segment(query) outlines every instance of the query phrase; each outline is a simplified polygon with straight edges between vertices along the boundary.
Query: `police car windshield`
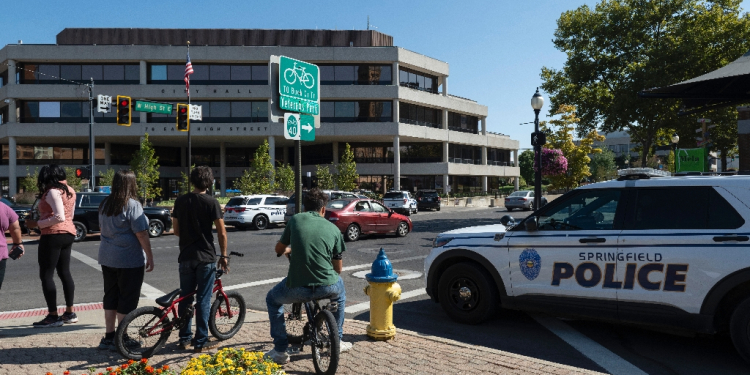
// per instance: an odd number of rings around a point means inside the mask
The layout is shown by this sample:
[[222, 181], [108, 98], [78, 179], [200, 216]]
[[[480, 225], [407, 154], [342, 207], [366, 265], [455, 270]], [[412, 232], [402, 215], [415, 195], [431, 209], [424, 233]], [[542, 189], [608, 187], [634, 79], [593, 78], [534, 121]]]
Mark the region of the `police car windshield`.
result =
[[573, 196], [558, 204], [551, 210], [539, 216], [539, 230], [603, 230], [614, 229], [615, 214], [621, 191], [616, 190], [597, 189], [583, 192]]
[[258, 205], [261, 203], [262, 199], [263, 198], [250, 198], [245, 205]]

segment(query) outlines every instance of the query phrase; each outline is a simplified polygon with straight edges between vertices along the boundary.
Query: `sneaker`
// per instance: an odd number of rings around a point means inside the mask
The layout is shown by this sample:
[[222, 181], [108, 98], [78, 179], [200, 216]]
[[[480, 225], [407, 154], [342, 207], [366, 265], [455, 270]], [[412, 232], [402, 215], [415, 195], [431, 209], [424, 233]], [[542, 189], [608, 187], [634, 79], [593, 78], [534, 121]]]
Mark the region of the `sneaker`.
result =
[[279, 352], [274, 349], [271, 350], [265, 353], [265, 356], [268, 357], [276, 363], [280, 365], [284, 365], [290, 361], [290, 359], [289, 355], [285, 352]]
[[103, 350], [108, 350], [115, 351], [117, 350], [114, 341], [114, 339], [109, 339], [105, 337], [103, 338], [102, 338], [98, 346], [98, 349]]
[[219, 342], [217, 341], [207, 341], [207, 342], [200, 346], [196, 345], [194, 347], [194, 353], [201, 353], [206, 352], [219, 346]]
[[44, 319], [38, 322], [34, 322], [33, 324], [34, 328], [58, 327], [63, 325], [63, 321], [60, 317], [56, 315], [52, 315], [48, 314]]
[[65, 312], [61, 317], [62, 320], [64, 324], [77, 323], [78, 319], [77, 315], [73, 312], [67, 313], [69, 312]]
[[191, 340], [185, 340], [183, 341], [179, 341], [178, 343], [178, 347], [182, 350], [188, 350], [193, 348], [193, 345]]
[[125, 336], [123, 342], [124, 346], [130, 349], [136, 349], [141, 347], [142, 343], [141, 341], [135, 340], [130, 337], [126, 335]]
[[340, 345], [339, 352], [342, 353], [346, 352], [352, 349], [353, 345], [351, 342], [340, 341]]

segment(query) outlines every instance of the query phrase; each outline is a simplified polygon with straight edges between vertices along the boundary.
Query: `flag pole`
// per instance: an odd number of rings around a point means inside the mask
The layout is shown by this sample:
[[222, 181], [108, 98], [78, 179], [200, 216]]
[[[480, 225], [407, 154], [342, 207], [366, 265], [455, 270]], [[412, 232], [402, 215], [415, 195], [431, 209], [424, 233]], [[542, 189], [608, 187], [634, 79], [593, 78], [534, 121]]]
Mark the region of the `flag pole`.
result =
[[[191, 130], [189, 125], [188, 128], [187, 140], [188, 144], [188, 150], [187, 171], [188, 181], [191, 172], [192, 166], [191, 138]], [[189, 88], [187, 88], [186, 93], [187, 91], [188, 107], [188, 124], [190, 120], [190, 102], [191, 104]], [[187, 45], [188, 55], [189, 57], [189, 48], [191, 42], [187, 41]], [[189, 191], [189, 185], [186, 189]]]

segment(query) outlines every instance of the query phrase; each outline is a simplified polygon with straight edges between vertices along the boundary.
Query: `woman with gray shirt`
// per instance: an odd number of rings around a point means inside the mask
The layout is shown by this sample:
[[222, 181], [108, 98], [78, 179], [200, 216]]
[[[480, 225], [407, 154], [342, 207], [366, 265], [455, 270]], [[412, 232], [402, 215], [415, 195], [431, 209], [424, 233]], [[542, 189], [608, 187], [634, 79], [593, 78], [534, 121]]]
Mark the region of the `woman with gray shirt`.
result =
[[[101, 237], [98, 259], [101, 266], [104, 282], [104, 291], [103, 306], [105, 314], [105, 336], [99, 344], [99, 349], [117, 350], [114, 343], [115, 327], [115, 319], [122, 321], [127, 314], [137, 308], [145, 272], [151, 272], [154, 266], [148, 232], [149, 224], [141, 205], [137, 200], [137, 189], [135, 174], [129, 170], [120, 170], [114, 176], [111, 188], [111, 195], [101, 202], [99, 209], [99, 218]], [[137, 346], [139, 342], [129, 339], [124, 344]]]

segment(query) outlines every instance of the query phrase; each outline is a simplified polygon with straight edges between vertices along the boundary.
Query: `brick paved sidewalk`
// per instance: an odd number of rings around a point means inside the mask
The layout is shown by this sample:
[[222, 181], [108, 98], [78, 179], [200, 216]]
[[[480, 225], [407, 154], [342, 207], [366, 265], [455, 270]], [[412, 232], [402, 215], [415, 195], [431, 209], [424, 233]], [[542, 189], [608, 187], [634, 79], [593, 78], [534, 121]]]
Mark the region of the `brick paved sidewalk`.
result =
[[[354, 320], [346, 320], [344, 340], [354, 342], [352, 351], [342, 354], [338, 374], [568, 374], [596, 374], [594, 372], [487, 348], [465, 344], [441, 338], [423, 336], [417, 333], [399, 330], [396, 339], [386, 342], [371, 341], [364, 335], [366, 323]], [[0, 331], [0, 375], [35, 374], [44, 374], [48, 371], [58, 375], [69, 369], [72, 374], [88, 374], [88, 368], [95, 367], [97, 372], [125, 362], [118, 353], [96, 349], [103, 332], [102, 326], [82, 322], [77, 325], [67, 325], [61, 329], [8, 329], [7, 320]], [[224, 346], [241, 347], [255, 351], [266, 351], [272, 348], [267, 320], [258, 319], [263, 313], [254, 313], [255, 321], [246, 321], [241, 331], [233, 338], [224, 342]], [[155, 366], [169, 365], [179, 369], [195, 354], [177, 349], [177, 334], [173, 333], [166, 345], [150, 362]], [[289, 364], [283, 367], [288, 374], [302, 374], [315, 373], [308, 346], [306, 351], [293, 355]]]

